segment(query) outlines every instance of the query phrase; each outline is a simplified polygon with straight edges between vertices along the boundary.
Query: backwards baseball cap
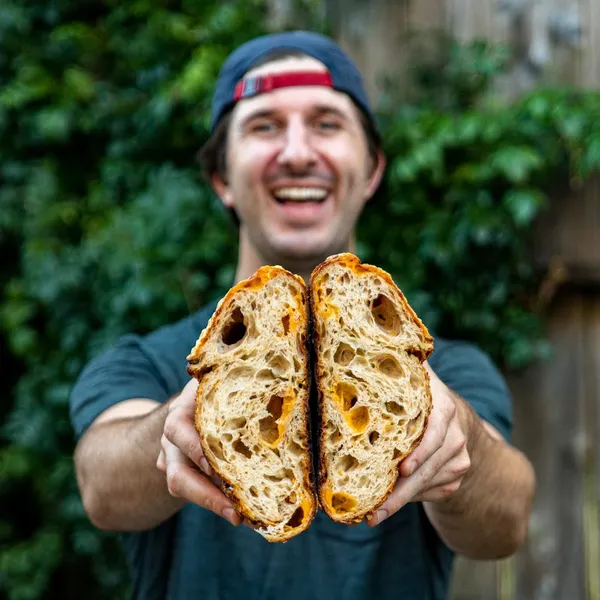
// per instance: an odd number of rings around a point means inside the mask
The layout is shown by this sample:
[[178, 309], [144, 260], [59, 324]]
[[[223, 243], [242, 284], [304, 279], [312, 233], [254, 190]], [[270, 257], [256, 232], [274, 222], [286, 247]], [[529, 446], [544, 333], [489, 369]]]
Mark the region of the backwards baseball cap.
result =
[[[238, 47], [228, 58], [223, 65], [218, 77], [212, 103], [211, 128], [213, 132], [220, 119], [237, 101], [279, 88], [303, 85], [321, 85], [348, 94], [374, 123], [374, 115], [366, 93], [361, 75], [353, 61], [345, 54], [339, 46], [328, 37], [313, 32], [296, 31], [271, 34], [256, 38]], [[328, 69], [324, 72], [286, 73], [270, 75], [244, 77], [257, 61], [277, 50], [287, 50], [298, 51], [320, 61]]]

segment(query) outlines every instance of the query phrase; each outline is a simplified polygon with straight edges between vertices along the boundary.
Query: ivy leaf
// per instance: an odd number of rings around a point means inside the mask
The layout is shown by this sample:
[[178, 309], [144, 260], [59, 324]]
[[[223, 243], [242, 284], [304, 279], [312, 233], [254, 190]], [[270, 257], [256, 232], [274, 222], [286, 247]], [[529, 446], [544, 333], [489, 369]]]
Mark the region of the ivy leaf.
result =
[[504, 195], [503, 204], [513, 219], [516, 225], [520, 227], [526, 226], [530, 224], [538, 213], [541, 208], [545, 205], [546, 200], [543, 194], [538, 190], [529, 188], [525, 189], [517, 189], [511, 190]]
[[582, 159], [582, 165], [586, 176], [596, 171], [600, 171], [600, 135], [596, 135], [591, 139]]
[[491, 162], [493, 167], [500, 173], [510, 181], [517, 184], [524, 183], [534, 170], [540, 168], [543, 164], [542, 158], [537, 152], [526, 146], [512, 146], [498, 149], [492, 156]]

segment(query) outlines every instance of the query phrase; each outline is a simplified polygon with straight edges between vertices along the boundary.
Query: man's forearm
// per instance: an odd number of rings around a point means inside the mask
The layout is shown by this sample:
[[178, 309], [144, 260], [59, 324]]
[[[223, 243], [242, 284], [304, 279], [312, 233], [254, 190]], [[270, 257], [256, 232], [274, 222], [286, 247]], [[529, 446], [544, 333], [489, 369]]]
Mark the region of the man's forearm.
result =
[[147, 529], [156, 526], [176, 512], [184, 502], [169, 495], [164, 475], [155, 466], [161, 448], [160, 442], [169, 406], [165, 404], [142, 416], [131, 417], [92, 426], [79, 442], [75, 456], [76, 472], [85, 508], [92, 522], [99, 528], [118, 531], [127, 531]]
[[501, 440], [495, 439], [485, 429], [480, 419], [468, 404], [459, 397], [458, 401], [464, 428], [470, 433], [467, 437], [471, 462], [471, 467], [459, 490], [446, 501], [424, 504], [426, 512], [433, 525], [447, 545], [457, 552], [474, 559], [494, 559], [510, 555], [521, 545], [526, 533], [535, 485], [535, 477], [532, 467], [524, 455]]

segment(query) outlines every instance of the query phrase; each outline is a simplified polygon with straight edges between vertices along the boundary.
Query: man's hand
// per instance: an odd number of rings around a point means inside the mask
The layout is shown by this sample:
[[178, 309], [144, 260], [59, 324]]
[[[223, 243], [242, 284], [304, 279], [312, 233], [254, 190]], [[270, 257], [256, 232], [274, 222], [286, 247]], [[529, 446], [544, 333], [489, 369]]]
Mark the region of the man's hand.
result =
[[161, 441], [162, 448], [157, 461], [157, 468], [165, 474], [169, 493], [173, 496], [198, 505], [223, 517], [235, 526], [240, 525], [243, 521], [234, 508], [232, 503], [210, 478], [214, 476], [203, 453], [199, 437], [194, 425], [195, 398], [198, 385], [197, 380], [191, 379], [177, 398], [170, 403]]
[[424, 437], [418, 447], [402, 461], [399, 467], [400, 478], [390, 496], [368, 523], [372, 526], [376, 525], [399, 510], [406, 504], [413, 501], [434, 502], [442, 501], [453, 495], [459, 488], [471, 465], [467, 443], [468, 432], [463, 421], [457, 398], [435, 374], [426, 361], [425, 366], [430, 376], [433, 405]]

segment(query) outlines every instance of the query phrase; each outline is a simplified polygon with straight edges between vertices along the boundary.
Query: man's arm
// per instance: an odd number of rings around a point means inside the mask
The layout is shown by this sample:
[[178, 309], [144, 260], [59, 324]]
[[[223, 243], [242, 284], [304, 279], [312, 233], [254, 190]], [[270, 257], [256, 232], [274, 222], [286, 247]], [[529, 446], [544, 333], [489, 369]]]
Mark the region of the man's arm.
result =
[[535, 477], [531, 465], [519, 451], [505, 443], [493, 427], [481, 420], [468, 403], [452, 392], [427, 365], [431, 380], [433, 407], [425, 435], [420, 445], [400, 465], [400, 478], [390, 496], [369, 523], [376, 525], [410, 501], [422, 501], [430, 521], [446, 544], [455, 551], [474, 559], [494, 559], [508, 556], [517, 550], [525, 538], [535, 487]]
[[507, 444], [493, 428], [481, 420], [467, 402], [455, 396], [458, 416], [463, 423], [471, 465], [458, 490], [446, 499], [439, 502], [424, 502], [424, 508], [432, 524], [446, 544], [453, 550], [470, 558], [479, 559], [496, 559], [506, 557], [516, 552], [525, 539], [535, 487], [535, 476], [531, 464], [521, 452]]
[[[142, 399], [125, 401], [104, 412], [91, 426], [78, 443], [75, 454], [76, 473], [85, 509], [90, 519], [98, 528], [116, 531], [133, 531], [153, 528], [171, 516], [182, 507], [185, 498], [221, 515], [228, 509], [232, 509], [231, 503], [209, 478], [198, 470], [191, 458], [175, 448], [171, 452], [170, 472], [157, 468], [157, 459], [166, 442], [164, 436], [166, 423], [179, 435], [189, 433], [193, 423], [193, 405], [197, 381], [191, 381], [181, 393], [164, 404]], [[203, 459], [198, 441], [196, 448], [187, 450], [198, 463]], [[238, 514], [224, 513], [236, 526], [240, 521]], [[183, 404], [187, 410], [181, 410]]]

